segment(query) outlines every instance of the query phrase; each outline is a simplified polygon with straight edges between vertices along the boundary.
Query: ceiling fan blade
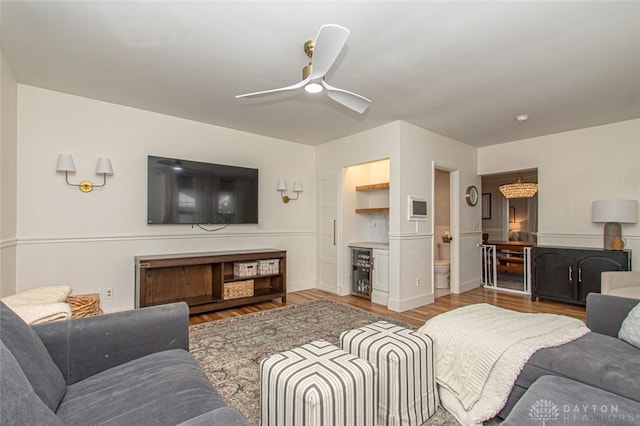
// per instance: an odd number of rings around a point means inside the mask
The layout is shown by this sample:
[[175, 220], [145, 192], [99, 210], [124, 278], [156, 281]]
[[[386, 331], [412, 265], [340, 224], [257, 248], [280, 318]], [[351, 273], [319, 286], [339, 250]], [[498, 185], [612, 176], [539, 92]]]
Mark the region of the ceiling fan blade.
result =
[[371, 102], [369, 99], [354, 93], [341, 89], [330, 86], [327, 82], [323, 80], [322, 83], [327, 90], [327, 94], [330, 98], [346, 107], [355, 111], [361, 114], [366, 110]]
[[333, 24], [327, 24], [320, 27], [316, 40], [312, 57], [312, 71], [310, 77], [311, 81], [317, 79], [324, 77], [336, 60], [345, 45], [350, 33], [349, 30], [341, 26]]
[[293, 85], [276, 89], [262, 91], [244, 94], [234, 96], [236, 99], [241, 98], [250, 98], [270, 94], [275, 93], [295, 90], [301, 88], [308, 83], [310, 79], [307, 78]]

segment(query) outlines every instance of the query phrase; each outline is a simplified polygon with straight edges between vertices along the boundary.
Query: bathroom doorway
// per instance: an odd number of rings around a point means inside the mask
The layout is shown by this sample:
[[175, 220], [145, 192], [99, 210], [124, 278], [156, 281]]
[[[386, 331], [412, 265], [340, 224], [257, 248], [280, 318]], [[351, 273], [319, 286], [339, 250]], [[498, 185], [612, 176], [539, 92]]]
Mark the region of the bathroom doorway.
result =
[[452, 208], [451, 199], [451, 174], [449, 170], [435, 168], [434, 179], [434, 243], [433, 248], [434, 252], [434, 297], [437, 298], [447, 295], [451, 292], [451, 215]]

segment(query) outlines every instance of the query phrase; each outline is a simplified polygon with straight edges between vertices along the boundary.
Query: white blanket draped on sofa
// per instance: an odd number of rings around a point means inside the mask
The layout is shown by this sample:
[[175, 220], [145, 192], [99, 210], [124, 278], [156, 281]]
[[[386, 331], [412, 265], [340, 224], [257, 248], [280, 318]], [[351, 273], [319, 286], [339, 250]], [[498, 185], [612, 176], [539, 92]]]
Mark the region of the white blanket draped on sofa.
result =
[[528, 314], [516, 312], [486, 304], [475, 304], [441, 314], [429, 320], [418, 330], [428, 335], [434, 340], [436, 356], [436, 372], [442, 405], [464, 425], [480, 423], [493, 417], [502, 409], [519, 373], [532, 354], [538, 349], [561, 345], [584, 335], [590, 331], [580, 320], [553, 314]]

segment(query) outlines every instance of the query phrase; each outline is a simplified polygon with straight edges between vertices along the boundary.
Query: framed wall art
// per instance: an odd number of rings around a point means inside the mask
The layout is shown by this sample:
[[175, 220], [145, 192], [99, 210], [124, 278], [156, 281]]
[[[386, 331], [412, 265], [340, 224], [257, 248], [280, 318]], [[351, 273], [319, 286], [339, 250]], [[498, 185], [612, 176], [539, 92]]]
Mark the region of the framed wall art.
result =
[[482, 219], [491, 219], [491, 194], [489, 193], [483, 193], [481, 199], [482, 215]]

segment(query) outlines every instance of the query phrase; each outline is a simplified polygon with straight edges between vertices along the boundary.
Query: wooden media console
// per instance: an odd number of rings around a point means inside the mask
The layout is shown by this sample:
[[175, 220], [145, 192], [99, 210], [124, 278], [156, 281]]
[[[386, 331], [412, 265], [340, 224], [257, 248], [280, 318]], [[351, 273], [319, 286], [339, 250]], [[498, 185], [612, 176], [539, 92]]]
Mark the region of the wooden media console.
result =
[[[135, 256], [136, 308], [183, 301], [189, 305], [190, 313], [194, 314], [222, 309], [280, 298], [286, 303], [286, 251], [278, 249], [262, 249], [258, 250], [245, 250], [139, 256]], [[242, 275], [235, 275], [234, 268], [236, 263], [235, 272], [242, 271]]]

